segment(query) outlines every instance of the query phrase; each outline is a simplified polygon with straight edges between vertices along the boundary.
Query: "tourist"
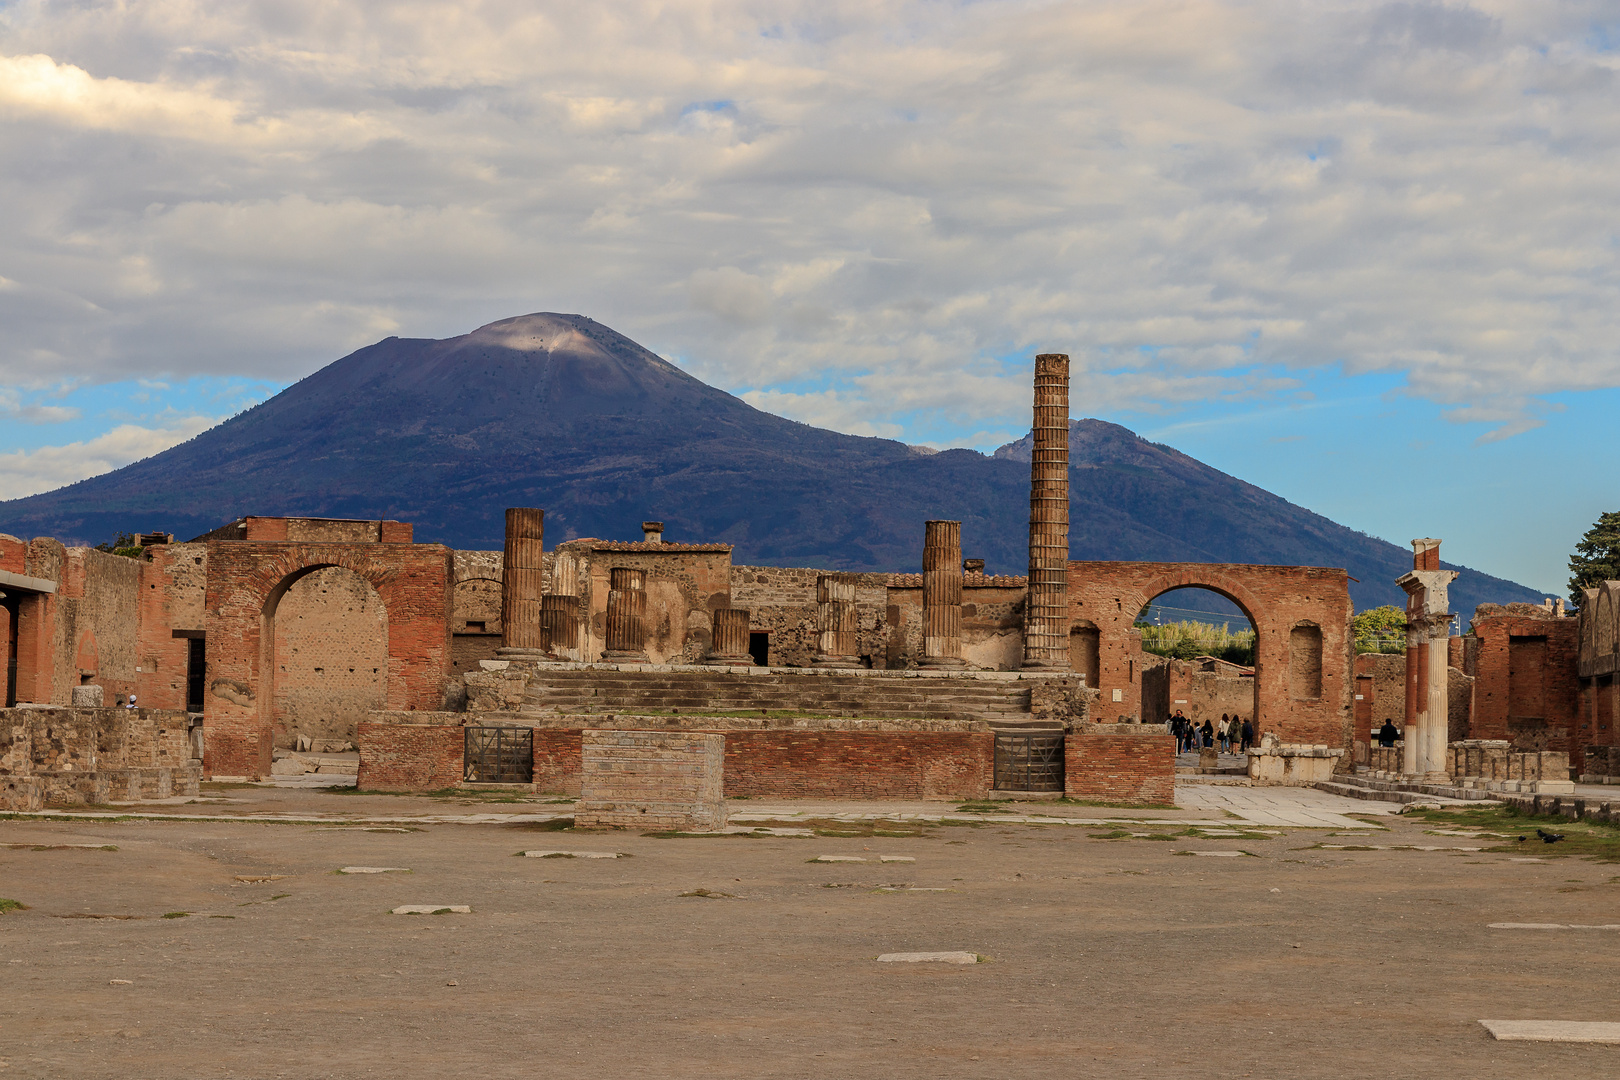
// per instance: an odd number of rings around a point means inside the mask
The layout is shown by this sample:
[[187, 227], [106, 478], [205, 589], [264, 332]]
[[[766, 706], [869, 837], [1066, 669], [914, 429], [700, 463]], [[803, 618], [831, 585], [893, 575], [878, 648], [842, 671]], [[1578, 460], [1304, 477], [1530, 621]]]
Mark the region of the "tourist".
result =
[[1177, 708], [1173, 721], [1177, 738], [1177, 753], [1186, 752], [1190, 747], [1190, 723], [1181, 710]]
[[1246, 719], [1241, 722], [1241, 752], [1246, 754], [1254, 742], [1254, 729], [1250, 721]]
[[1223, 713], [1216, 731], [1219, 743], [1220, 753], [1230, 753], [1231, 745], [1230, 719], [1228, 715]]
[[1399, 735], [1398, 731], [1390, 718], [1386, 719], [1377, 734], [1378, 746], [1387, 748], [1393, 747]]
[[136, 695], [132, 693], [129, 696], [127, 704], [127, 709], [133, 709], [137, 708], [137, 700]]
[[1211, 748], [1214, 744], [1214, 733], [1213, 726], [1210, 720], [1206, 719], [1203, 724], [1200, 730], [1201, 734], [1201, 744], [1202, 748]]

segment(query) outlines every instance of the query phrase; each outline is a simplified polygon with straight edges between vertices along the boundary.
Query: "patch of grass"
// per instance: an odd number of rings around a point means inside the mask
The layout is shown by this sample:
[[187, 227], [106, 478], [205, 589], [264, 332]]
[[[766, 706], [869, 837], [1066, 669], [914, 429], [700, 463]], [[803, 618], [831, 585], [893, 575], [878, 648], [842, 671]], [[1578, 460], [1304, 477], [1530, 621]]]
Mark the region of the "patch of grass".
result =
[[187, 911], [173, 911], [164, 914], [160, 917], [163, 919], [177, 919], [189, 917], [192, 913]]
[[1007, 800], [996, 801], [984, 800], [976, 800], [966, 802], [956, 808], [956, 812], [967, 813], [1012, 813], [1011, 809], [1004, 804]]
[[260, 787], [258, 783], [238, 781], [231, 782], [217, 781], [204, 781], [199, 784], [199, 791], [222, 791], [248, 789], [256, 789]]
[[29, 906], [19, 901], [12, 899], [0, 897], [0, 915], [12, 911], [29, 910]]
[[1117, 829], [1109, 832], [1099, 833], [1088, 833], [1088, 838], [1103, 840], [1120, 840], [1129, 839], [1132, 835], [1129, 831]]
[[275, 894], [268, 898], [269, 901], [274, 901], [289, 897], [293, 894], [283, 893], [280, 894]]
[[[1576, 857], [1599, 863], [1620, 863], [1620, 826], [1604, 823], [1530, 815], [1511, 805], [1496, 804], [1488, 807], [1412, 811], [1411, 815], [1427, 822], [1479, 828], [1505, 834], [1504, 842], [1483, 847], [1487, 853], [1533, 854], [1539, 857]], [[1561, 835], [1564, 839], [1555, 843], [1543, 843], [1537, 829]]]
[[688, 838], [701, 839], [752, 839], [773, 838], [768, 833], [708, 833], [688, 832], [676, 830], [666, 830], [642, 833], [642, 837], [660, 839]]
[[439, 799], [443, 800], [456, 799], [498, 803], [572, 802], [574, 800], [547, 800], [509, 789], [493, 790], [454, 787], [422, 792], [401, 792], [361, 789], [344, 785], [320, 789], [325, 793], [342, 795], [414, 797]]
[[680, 897], [717, 898], [738, 898], [733, 894], [711, 890], [704, 888], [700, 888], [676, 894]]
[[[1054, 801], [1059, 804], [1066, 805], [1139, 810], [1144, 809], [1164, 809], [1171, 810], [1176, 809], [1173, 803], [1150, 803], [1136, 802], [1076, 799], [1065, 796]], [[1239, 816], [1232, 813], [1233, 818]]]
[[980, 821], [966, 821], [944, 820], [936, 824], [942, 827], [964, 827], [977, 829], [985, 827], [987, 823]]
[[209, 915], [208, 918], [217, 919], [235, 919], [237, 916], [227, 915], [213, 914], [215, 915]]

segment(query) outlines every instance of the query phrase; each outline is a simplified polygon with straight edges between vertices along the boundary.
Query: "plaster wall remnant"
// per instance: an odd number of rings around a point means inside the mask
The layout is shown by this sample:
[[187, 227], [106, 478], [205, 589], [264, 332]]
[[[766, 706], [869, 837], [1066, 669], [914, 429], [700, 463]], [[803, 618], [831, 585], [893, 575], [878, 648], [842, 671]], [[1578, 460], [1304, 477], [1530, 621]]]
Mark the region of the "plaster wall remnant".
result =
[[624, 567], [613, 567], [610, 572], [610, 585], [606, 613], [606, 648], [602, 658], [609, 663], [649, 663], [645, 649], [647, 593], [645, 571]]
[[750, 666], [754, 662], [749, 652], [750, 632], [750, 613], [747, 609], [729, 608], [714, 611], [712, 615], [712, 650], [706, 659], [707, 663], [729, 666]]
[[579, 632], [579, 597], [572, 595], [548, 594], [541, 597], [540, 608], [541, 640], [545, 659], [563, 661], [577, 661], [581, 659], [578, 646]]
[[1024, 668], [1065, 670], [1069, 667], [1068, 600], [1069, 512], [1068, 458], [1069, 454], [1069, 357], [1065, 354], [1039, 354], [1035, 359], [1028, 592], [1023, 664]]
[[505, 510], [505, 546], [502, 570], [502, 608], [503, 650], [523, 650], [528, 656], [540, 653], [545, 647], [541, 631], [540, 608], [544, 577], [543, 536], [544, 510], [537, 508], [512, 507]]
[[932, 520], [925, 522], [925, 541], [923, 557], [924, 654], [921, 665], [928, 668], [953, 668], [962, 666], [963, 562], [961, 551], [961, 525], [959, 521]]
[[856, 606], [856, 580], [847, 574], [819, 575], [816, 586], [817, 594], [818, 636], [814, 666], [830, 668], [853, 668], [862, 666], [858, 654], [858, 614]]
[[1439, 538], [1413, 539], [1414, 569], [1396, 581], [1407, 594], [1406, 722], [1403, 733], [1405, 755], [1404, 770], [1408, 777], [1428, 782], [1445, 782], [1448, 777], [1445, 764], [1449, 733], [1449, 632], [1452, 616], [1448, 609], [1447, 588], [1458, 572], [1440, 569]]

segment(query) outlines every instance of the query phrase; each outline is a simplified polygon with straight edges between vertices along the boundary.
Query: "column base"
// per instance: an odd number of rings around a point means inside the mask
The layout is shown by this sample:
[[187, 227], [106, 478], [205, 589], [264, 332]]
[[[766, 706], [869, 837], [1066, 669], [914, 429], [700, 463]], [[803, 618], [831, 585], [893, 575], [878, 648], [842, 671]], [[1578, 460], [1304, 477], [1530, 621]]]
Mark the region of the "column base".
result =
[[1072, 670], [1067, 662], [1052, 661], [1037, 659], [1027, 659], [1020, 665], [1020, 670], [1046, 672], [1066, 672]]
[[512, 660], [547, 660], [552, 658], [547, 650], [536, 648], [502, 646], [496, 650], [496, 658]]
[[647, 654], [643, 651], [634, 652], [618, 651], [607, 651], [602, 654], [602, 662], [613, 664], [650, 664], [651, 662]]
[[811, 666], [815, 668], [828, 669], [857, 669], [866, 666], [855, 656], [818, 656], [813, 659]]
[[749, 667], [754, 666], [753, 658], [749, 655], [734, 655], [710, 654], [705, 656], [702, 662], [707, 665], [714, 666]]
[[925, 658], [919, 662], [919, 667], [925, 669], [934, 669], [957, 670], [965, 668], [967, 665], [965, 661], [959, 658], [937, 657]]

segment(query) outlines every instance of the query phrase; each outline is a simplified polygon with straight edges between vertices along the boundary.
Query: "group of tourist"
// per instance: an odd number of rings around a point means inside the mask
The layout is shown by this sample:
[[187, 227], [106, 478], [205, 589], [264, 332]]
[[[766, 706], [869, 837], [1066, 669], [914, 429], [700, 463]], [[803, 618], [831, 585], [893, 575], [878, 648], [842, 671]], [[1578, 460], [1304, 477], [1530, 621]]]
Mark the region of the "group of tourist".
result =
[[1166, 729], [1177, 741], [1177, 753], [1189, 752], [1201, 748], [1219, 747], [1221, 753], [1233, 753], [1234, 744], [1240, 748], [1237, 752], [1246, 753], [1254, 741], [1254, 729], [1251, 722], [1236, 715], [1223, 714], [1217, 724], [1207, 719], [1200, 725], [1184, 715], [1179, 709], [1167, 719]]

